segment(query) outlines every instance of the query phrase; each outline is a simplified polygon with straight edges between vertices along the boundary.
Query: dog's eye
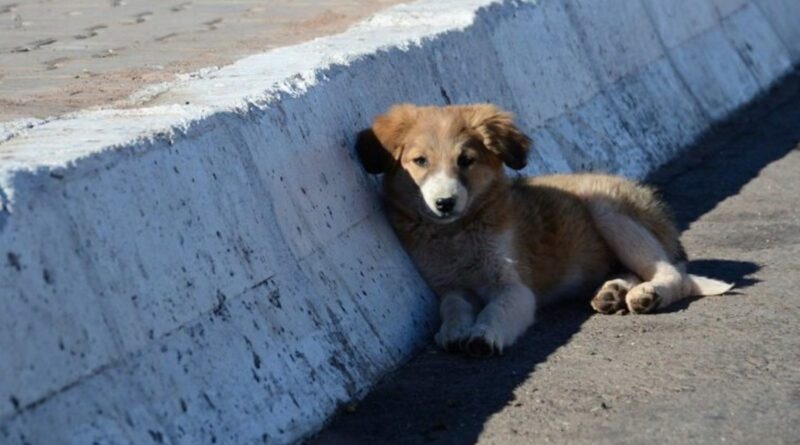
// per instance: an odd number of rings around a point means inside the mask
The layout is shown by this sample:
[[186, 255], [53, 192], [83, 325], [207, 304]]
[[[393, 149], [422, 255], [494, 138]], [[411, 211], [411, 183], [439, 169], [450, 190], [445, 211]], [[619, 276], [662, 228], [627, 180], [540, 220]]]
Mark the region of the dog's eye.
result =
[[464, 168], [468, 167], [474, 163], [475, 159], [467, 155], [463, 154], [461, 155], [460, 155], [457, 161], [459, 167]]
[[428, 161], [427, 160], [425, 157], [421, 156], [414, 158], [412, 161], [417, 165], [421, 167], [422, 167], [426, 166]]

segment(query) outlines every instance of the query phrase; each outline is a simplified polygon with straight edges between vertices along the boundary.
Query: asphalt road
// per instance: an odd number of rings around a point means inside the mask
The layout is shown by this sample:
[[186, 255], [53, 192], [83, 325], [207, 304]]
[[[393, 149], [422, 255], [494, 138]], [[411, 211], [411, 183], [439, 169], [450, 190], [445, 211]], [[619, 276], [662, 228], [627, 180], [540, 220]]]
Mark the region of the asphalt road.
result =
[[763, 99], [720, 126], [677, 159], [651, 176], [676, 213], [693, 272], [734, 281], [737, 287], [730, 295], [689, 300], [654, 315], [605, 316], [592, 313], [588, 302], [543, 309], [537, 325], [502, 357], [483, 361], [442, 353], [430, 346], [404, 367], [385, 378], [363, 402], [346, 407], [311, 444], [388, 444], [689, 443], [800, 443], [800, 298], [796, 289], [800, 281], [800, 77], [793, 76]]

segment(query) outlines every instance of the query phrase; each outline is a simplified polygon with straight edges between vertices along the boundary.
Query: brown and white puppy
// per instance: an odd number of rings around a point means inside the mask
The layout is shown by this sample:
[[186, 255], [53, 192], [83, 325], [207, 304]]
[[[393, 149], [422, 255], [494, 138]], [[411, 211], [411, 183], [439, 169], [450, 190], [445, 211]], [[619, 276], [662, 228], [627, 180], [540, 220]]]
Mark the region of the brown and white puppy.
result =
[[534, 321], [535, 308], [569, 295], [594, 295], [591, 304], [600, 313], [647, 313], [690, 295], [712, 295], [726, 292], [732, 285], [685, 273], [686, 258], [678, 238], [678, 233], [666, 210], [650, 189], [619, 177], [595, 174], [559, 175], [512, 179], [505, 175], [503, 164], [515, 170], [525, 166], [530, 140], [514, 125], [511, 115], [489, 104], [436, 107], [419, 107], [403, 103], [376, 118], [371, 128], [360, 132], [356, 149], [368, 173], [383, 173], [384, 194], [391, 223], [426, 280], [440, 297], [442, 324], [435, 338], [438, 344], [447, 350], [462, 349], [475, 356], [489, 356], [511, 345]]

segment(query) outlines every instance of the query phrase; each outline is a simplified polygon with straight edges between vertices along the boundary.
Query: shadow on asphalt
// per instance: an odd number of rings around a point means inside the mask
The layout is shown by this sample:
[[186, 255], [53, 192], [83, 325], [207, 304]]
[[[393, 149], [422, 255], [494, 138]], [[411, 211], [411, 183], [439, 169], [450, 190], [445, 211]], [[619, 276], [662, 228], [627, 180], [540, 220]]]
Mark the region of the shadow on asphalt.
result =
[[645, 181], [656, 186], [661, 192], [661, 196], [671, 207], [680, 231], [686, 230], [692, 222], [711, 210], [721, 201], [736, 194], [767, 165], [781, 158], [796, 147], [800, 133], [800, 108], [796, 105], [800, 99], [800, 71], [796, 71], [760, 99], [736, 113], [728, 120], [717, 125], [677, 158], [651, 173]]
[[[708, 259], [702, 259], [689, 261], [688, 268], [689, 272], [695, 274], [722, 280], [734, 284], [734, 288], [725, 295], [731, 295], [740, 294], [742, 290], [760, 281], [760, 280], [750, 277], [761, 269], [760, 265], [746, 261], [739, 261]], [[669, 313], [680, 312], [687, 309], [691, 304], [705, 297], [689, 297], [673, 304], [666, 308], [659, 311], [659, 313]]]
[[760, 281], [749, 276], [758, 272], [761, 266], [751, 262], [745, 261], [719, 260], [711, 259], [690, 260], [688, 269], [690, 273], [716, 278], [734, 284], [734, 291], [745, 289]]
[[[462, 356], [441, 353], [432, 346], [425, 349], [406, 366], [388, 376], [359, 404], [339, 414], [322, 434], [308, 442], [314, 444], [355, 444], [378, 443], [415, 444], [420, 443], [467, 444], [476, 442], [488, 418], [508, 405], [517, 403], [513, 391], [555, 350], [566, 344], [593, 312], [585, 301], [547, 307], [541, 311], [536, 325], [503, 356], [488, 360], [474, 360]], [[646, 180], [661, 190], [661, 195], [672, 208], [681, 231], [726, 198], [737, 194], [762, 168], [787, 154], [800, 138], [800, 74], [790, 76], [763, 98], [739, 112], [727, 122], [717, 126], [676, 159], [650, 175]], [[689, 270], [694, 273], [734, 282], [741, 289], [757, 282], [748, 276], [760, 268], [752, 262], [700, 259], [690, 262]], [[697, 299], [688, 299], [670, 308], [669, 312], [685, 310]]]
[[355, 408], [339, 414], [323, 435], [308, 443], [317, 444], [415, 444], [426, 443], [467, 444], [475, 442], [487, 418], [510, 403], [515, 403], [513, 392], [516, 387], [557, 349], [567, 343], [594, 311], [584, 301], [551, 306], [540, 312], [536, 325], [502, 356], [486, 360], [472, 359], [462, 355], [443, 353], [431, 345], [412, 360], [411, 364], [388, 376]]

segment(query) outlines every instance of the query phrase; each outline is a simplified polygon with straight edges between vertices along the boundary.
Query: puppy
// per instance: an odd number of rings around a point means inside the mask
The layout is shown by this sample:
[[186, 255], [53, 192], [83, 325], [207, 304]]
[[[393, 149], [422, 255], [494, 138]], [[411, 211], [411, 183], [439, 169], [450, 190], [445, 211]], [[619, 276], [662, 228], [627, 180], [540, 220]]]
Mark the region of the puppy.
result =
[[728, 283], [686, 274], [686, 257], [666, 208], [649, 188], [619, 177], [596, 174], [576, 174], [509, 179], [502, 165], [517, 170], [524, 168], [531, 140], [514, 125], [511, 115], [489, 104], [428, 107], [399, 104], [374, 120], [372, 127], [360, 133], [355, 147], [367, 172], [383, 175], [384, 198], [391, 224], [423, 276], [440, 298], [442, 325], [434, 339], [445, 350], [464, 350], [473, 356], [484, 357], [501, 353], [532, 325], [537, 307], [573, 295], [594, 295], [590, 305], [601, 314], [628, 312], [636, 314], [651, 312], [688, 296], [721, 294], [733, 287]]

